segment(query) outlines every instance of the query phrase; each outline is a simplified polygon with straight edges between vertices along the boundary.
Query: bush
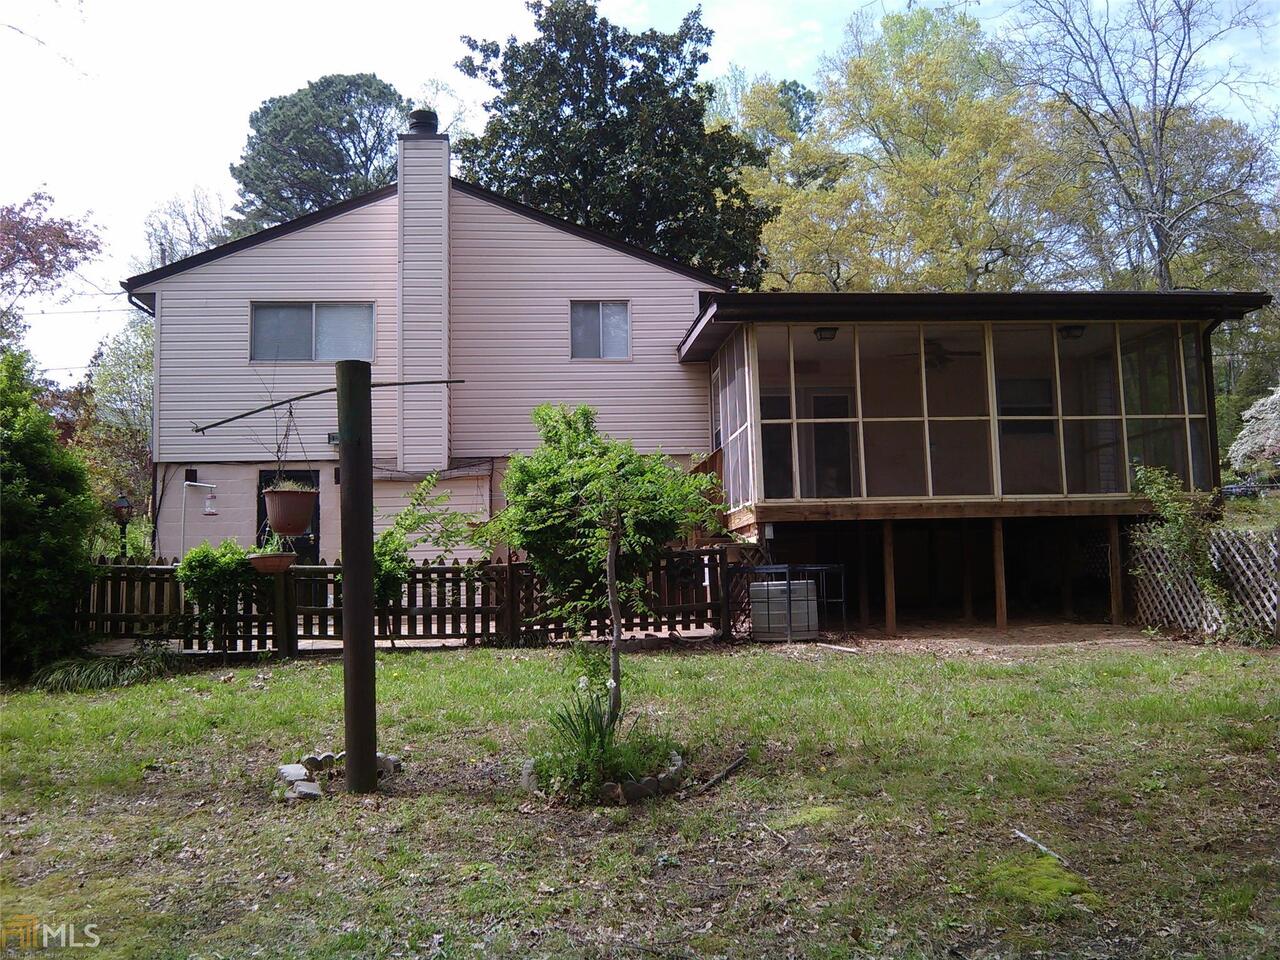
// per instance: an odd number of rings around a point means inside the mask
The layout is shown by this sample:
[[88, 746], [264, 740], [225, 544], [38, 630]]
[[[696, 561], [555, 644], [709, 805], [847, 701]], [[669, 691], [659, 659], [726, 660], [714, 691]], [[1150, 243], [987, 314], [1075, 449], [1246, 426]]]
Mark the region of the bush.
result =
[[186, 553], [175, 571], [175, 577], [186, 588], [188, 596], [197, 606], [198, 628], [221, 647], [222, 629], [227, 617], [234, 612], [239, 601], [248, 591], [265, 589], [271, 578], [257, 573], [248, 562], [248, 552], [233, 539], [226, 539], [216, 548], [206, 540]]
[[3, 626], [0, 655], [6, 677], [25, 677], [38, 667], [83, 648], [88, 639], [73, 632], [74, 610], [91, 574], [88, 537], [100, 511], [91, 493], [86, 469], [78, 456], [59, 441], [52, 418], [36, 402], [37, 389], [28, 354], [10, 351], [0, 358], [0, 545], [0, 593], [3, 599]]

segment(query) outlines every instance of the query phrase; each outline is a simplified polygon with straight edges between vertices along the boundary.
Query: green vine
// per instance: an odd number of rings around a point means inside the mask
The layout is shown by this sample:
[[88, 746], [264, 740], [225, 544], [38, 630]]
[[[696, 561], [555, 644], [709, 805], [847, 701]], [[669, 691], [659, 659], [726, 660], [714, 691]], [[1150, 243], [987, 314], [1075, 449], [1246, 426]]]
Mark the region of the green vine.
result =
[[248, 553], [233, 539], [226, 539], [216, 547], [205, 541], [188, 551], [175, 570], [175, 577], [184, 587], [188, 597], [196, 603], [198, 629], [223, 648], [227, 621], [246, 592], [261, 587], [267, 579], [257, 573], [248, 562]]

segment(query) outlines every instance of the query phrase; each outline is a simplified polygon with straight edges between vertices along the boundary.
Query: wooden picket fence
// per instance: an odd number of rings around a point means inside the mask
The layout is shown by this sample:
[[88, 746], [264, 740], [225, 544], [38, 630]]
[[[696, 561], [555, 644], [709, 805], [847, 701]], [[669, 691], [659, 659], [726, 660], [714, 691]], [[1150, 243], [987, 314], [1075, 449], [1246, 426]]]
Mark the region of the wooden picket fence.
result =
[[[1271, 532], [1218, 529], [1212, 533], [1211, 554], [1215, 568], [1224, 574], [1231, 593], [1250, 625], [1280, 640], [1280, 530]], [[1133, 595], [1139, 623], [1196, 633], [1211, 634], [1221, 629], [1224, 621], [1223, 613], [1206, 596], [1190, 575], [1176, 568], [1162, 551], [1139, 548], [1135, 540], [1133, 566], [1140, 573], [1133, 579]]]
[[[174, 575], [176, 562], [135, 563], [99, 558], [94, 578], [78, 606], [78, 629], [101, 638], [133, 639], [157, 636], [177, 642], [183, 650], [195, 653], [299, 652], [300, 644], [329, 649], [343, 637], [341, 564], [298, 565], [277, 578], [264, 577], [240, 598], [234, 611], [216, 620], [207, 619], [184, 594]], [[375, 609], [375, 638], [395, 647], [434, 646], [460, 642], [469, 645], [534, 646], [569, 638], [564, 620], [551, 616], [551, 604], [528, 563], [455, 563], [448, 565], [424, 564], [413, 569], [398, 600]], [[723, 547], [672, 552], [659, 558], [649, 575], [651, 609], [642, 613], [626, 613], [622, 627], [628, 634], [702, 631], [717, 632], [732, 618], [724, 585], [730, 575]], [[604, 635], [609, 629], [607, 613], [589, 619], [588, 635]]]

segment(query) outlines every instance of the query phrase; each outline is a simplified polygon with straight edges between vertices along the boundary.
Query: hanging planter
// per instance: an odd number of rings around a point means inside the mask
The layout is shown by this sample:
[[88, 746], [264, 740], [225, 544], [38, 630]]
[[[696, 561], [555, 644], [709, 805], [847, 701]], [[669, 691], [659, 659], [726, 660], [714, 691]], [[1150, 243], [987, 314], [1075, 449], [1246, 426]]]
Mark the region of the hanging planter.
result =
[[319, 492], [298, 483], [282, 481], [263, 491], [264, 501], [271, 531], [283, 537], [292, 537], [304, 534], [310, 526]]
[[248, 554], [248, 559], [250, 564], [257, 572], [265, 574], [274, 574], [286, 572], [297, 561], [297, 554], [290, 552], [260, 552]]

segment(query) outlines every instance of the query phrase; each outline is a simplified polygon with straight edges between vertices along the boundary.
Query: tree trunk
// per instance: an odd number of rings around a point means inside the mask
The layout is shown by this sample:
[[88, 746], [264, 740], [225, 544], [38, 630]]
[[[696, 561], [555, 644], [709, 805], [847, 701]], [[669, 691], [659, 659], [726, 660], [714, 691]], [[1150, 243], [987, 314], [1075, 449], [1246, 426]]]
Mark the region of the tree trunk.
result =
[[609, 693], [609, 704], [607, 722], [610, 727], [615, 724], [620, 714], [622, 705], [621, 688], [620, 648], [621, 638], [621, 614], [617, 583], [617, 558], [619, 543], [619, 533], [615, 531], [610, 534], [607, 557], [607, 587], [611, 625], [610, 666], [613, 685]]

